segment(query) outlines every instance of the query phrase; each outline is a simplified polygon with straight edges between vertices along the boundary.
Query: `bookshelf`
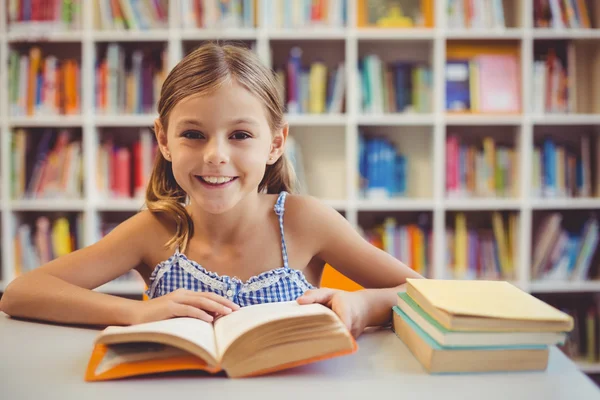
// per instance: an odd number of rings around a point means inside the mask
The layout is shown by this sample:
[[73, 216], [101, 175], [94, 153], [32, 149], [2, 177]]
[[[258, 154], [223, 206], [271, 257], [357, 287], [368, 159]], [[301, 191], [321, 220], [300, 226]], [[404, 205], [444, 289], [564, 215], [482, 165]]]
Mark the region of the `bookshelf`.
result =
[[[79, 217], [81, 222], [80, 243], [85, 246], [95, 242], [104, 221], [116, 222], [139, 210], [143, 202], [137, 198], [103, 198], [98, 192], [95, 172], [99, 147], [106, 132], [123, 132], [124, 136], [137, 135], [140, 129], [152, 126], [155, 115], [151, 113], [116, 115], [95, 112], [95, 65], [109, 44], [118, 43], [129, 54], [137, 48], [163, 50], [165, 68], [170, 69], [190, 50], [206, 40], [234, 40], [252, 46], [265, 63], [275, 68], [286, 62], [291, 47], [303, 47], [303, 62], [322, 60], [331, 70], [342, 60], [345, 64], [345, 97], [341, 113], [288, 114], [291, 133], [303, 150], [309, 192], [342, 213], [356, 229], [369, 229], [388, 216], [396, 216], [399, 224], [414, 223], [420, 215], [426, 215], [433, 251], [427, 267], [427, 276], [448, 279], [446, 230], [457, 213], [490, 215], [495, 211], [518, 214], [518, 220], [513, 282], [524, 290], [534, 293], [600, 293], [600, 281], [536, 281], [531, 275], [533, 235], [537, 214], [556, 211], [568, 216], [574, 213], [600, 211], [600, 198], [596, 192], [582, 198], [537, 198], [532, 193], [532, 164], [535, 146], [547, 134], [559, 141], [573, 135], [598, 135], [600, 127], [600, 104], [591, 97], [600, 98], [600, 68], [581, 68], [578, 89], [579, 106], [567, 113], [552, 113], [536, 110], [533, 105], [536, 93], [532, 83], [536, 50], [545, 43], [557, 41], [574, 41], [575, 58], [586, 65], [586, 54], [591, 53], [589, 63], [597, 62], [600, 45], [600, 6], [587, 1], [592, 28], [542, 28], [534, 26], [534, 1], [503, 0], [506, 28], [454, 27], [446, 13], [448, 0], [432, 0], [433, 27], [387, 28], [359, 27], [357, 14], [362, 0], [347, 0], [347, 25], [342, 27], [320, 26], [285, 28], [268, 21], [271, 0], [256, 0], [256, 26], [197, 28], [182, 20], [180, 8], [184, 0], [169, 1], [164, 23], [159, 29], [117, 31], [99, 29], [96, 21], [96, 1], [81, 1], [81, 23], [70, 31], [36, 28], [12, 30], [8, 25], [8, 0], [0, 0], [0, 87], [8, 87], [10, 49], [26, 51], [35, 45], [60, 57], [74, 57], [81, 65], [80, 111], [72, 115], [14, 116], [11, 112], [7, 90], [0, 91], [0, 227], [1, 246], [0, 291], [15, 277], [15, 247], [13, 241], [17, 223], [39, 215]], [[518, 68], [521, 111], [508, 114], [446, 113], [445, 74], [446, 60], [454, 45], [464, 43], [490, 47], [507, 45], [519, 54]], [[82, 141], [82, 197], [67, 199], [13, 199], [11, 194], [11, 138], [13, 131], [20, 128], [35, 133], [45, 128], [75, 130]], [[514, 187], [509, 196], [456, 198], [447, 194], [446, 139], [454, 131], [462, 139], [478, 144], [486, 134], [515, 149], [516, 164]], [[418, 62], [429, 68], [431, 75], [430, 102], [425, 110], [399, 113], [364, 112], [361, 102], [359, 61], [367, 54], [376, 54], [383, 63], [401, 60]], [[404, 196], [388, 198], [362, 196], [359, 187], [359, 138], [362, 133], [382, 135], [408, 156], [408, 185]], [[106, 284], [96, 290], [120, 294], [141, 294], [142, 286], [137, 282], [118, 281]], [[593, 163], [600, 162], [593, 150]]]

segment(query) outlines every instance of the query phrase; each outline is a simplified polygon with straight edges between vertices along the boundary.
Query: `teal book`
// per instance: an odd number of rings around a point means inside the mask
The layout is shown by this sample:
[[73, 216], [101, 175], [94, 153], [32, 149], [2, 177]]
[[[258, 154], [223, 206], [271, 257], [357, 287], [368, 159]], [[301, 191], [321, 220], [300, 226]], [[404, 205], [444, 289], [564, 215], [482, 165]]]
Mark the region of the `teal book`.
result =
[[562, 344], [566, 339], [566, 333], [562, 332], [493, 332], [487, 331], [483, 332], [471, 331], [454, 331], [446, 328], [439, 323], [422, 309], [407, 293], [399, 293], [398, 308], [402, 311], [430, 337], [441, 346], [450, 348], [471, 347], [522, 347], [541, 346]]
[[393, 306], [393, 328], [396, 334], [408, 348], [413, 355], [429, 373], [469, 373], [519, 371], [541, 371], [547, 369], [549, 352], [548, 346], [498, 346], [492, 347], [486, 346], [464, 347], [459, 348], [442, 346], [424, 331], [406, 314], [397, 306]]

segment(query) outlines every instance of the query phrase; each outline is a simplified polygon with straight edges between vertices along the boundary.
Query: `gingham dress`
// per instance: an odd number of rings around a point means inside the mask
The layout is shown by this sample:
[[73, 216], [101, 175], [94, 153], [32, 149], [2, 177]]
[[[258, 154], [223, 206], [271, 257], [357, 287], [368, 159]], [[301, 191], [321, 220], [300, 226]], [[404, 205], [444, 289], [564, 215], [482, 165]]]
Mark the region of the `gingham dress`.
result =
[[180, 288], [196, 291], [211, 292], [224, 296], [242, 307], [255, 304], [295, 300], [307, 290], [315, 288], [306, 279], [302, 272], [289, 267], [283, 227], [284, 207], [287, 192], [281, 192], [273, 209], [278, 214], [281, 237], [283, 267], [267, 271], [251, 278], [244, 282], [237, 278], [208, 271], [198, 263], [189, 259], [177, 249], [173, 256], [157, 265], [150, 276], [150, 285], [146, 293], [150, 299], [165, 295]]

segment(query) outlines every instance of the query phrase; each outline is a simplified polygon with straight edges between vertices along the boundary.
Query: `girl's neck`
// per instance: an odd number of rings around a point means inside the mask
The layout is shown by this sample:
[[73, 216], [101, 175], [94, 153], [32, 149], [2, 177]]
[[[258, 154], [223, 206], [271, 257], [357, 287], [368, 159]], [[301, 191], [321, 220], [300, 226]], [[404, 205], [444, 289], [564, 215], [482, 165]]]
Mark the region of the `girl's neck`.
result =
[[213, 214], [206, 212], [196, 205], [190, 203], [189, 211], [194, 227], [194, 237], [212, 246], [234, 245], [234, 244], [245, 241], [246, 236], [253, 226], [259, 223], [263, 220], [261, 211], [261, 196], [257, 193], [246, 196], [234, 207], [229, 211], [219, 214]]

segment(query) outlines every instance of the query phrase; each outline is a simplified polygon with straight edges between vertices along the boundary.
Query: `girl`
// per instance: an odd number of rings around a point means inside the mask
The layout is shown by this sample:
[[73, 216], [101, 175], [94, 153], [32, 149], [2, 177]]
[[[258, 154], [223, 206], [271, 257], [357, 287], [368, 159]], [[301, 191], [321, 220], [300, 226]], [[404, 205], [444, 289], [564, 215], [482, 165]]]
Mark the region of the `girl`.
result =
[[[294, 175], [284, 153], [289, 126], [284, 121], [283, 101], [273, 73], [249, 50], [229, 45], [207, 44], [190, 53], [171, 71], [163, 84], [154, 128], [159, 148], [146, 194], [146, 208], [124, 222], [97, 243], [59, 258], [17, 278], [8, 286], [0, 304], [0, 309], [10, 315], [67, 323], [109, 325], [126, 325], [184, 316], [211, 321], [217, 314], [228, 314], [243, 306], [257, 303], [295, 300], [302, 304], [317, 302], [332, 307], [356, 338], [365, 327], [389, 323], [398, 292], [408, 277], [421, 278], [418, 274], [388, 254], [365, 241], [339, 213], [313, 198], [294, 195]], [[133, 300], [97, 292], [93, 289], [122, 275], [133, 268], [140, 273], [148, 285], [148, 301]], [[324, 288], [317, 289], [325, 263], [331, 264], [342, 273], [368, 289], [352, 292]]]

